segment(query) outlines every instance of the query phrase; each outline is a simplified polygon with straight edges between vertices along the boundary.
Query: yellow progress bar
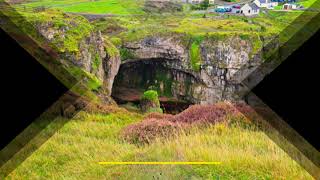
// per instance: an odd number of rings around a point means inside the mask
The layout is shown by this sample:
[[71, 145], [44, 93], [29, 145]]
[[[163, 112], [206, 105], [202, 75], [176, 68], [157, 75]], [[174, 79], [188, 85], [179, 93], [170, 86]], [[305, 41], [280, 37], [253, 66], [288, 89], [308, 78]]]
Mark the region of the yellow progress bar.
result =
[[103, 165], [218, 165], [222, 163], [220, 162], [98, 162], [98, 164]]

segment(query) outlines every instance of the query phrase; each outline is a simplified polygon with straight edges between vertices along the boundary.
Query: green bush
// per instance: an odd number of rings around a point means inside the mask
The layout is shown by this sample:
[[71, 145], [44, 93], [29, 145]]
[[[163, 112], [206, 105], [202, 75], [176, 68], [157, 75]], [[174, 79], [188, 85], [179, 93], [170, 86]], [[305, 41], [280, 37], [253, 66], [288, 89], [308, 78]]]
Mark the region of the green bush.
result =
[[159, 102], [159, 97], [157, 91], [151, 90], [147, 90], [149, 91], [145, 91], [141, 99], [144, 100], [148, 100], [154, 102], [158, 102], [157, 105]]
[[154, 112], [163, 113], [163, 111], [160, 107], [160, 103], [159, 98], [157, 91], [151, 90], [147, 90], [149, 91], [145, 91], [141, 98], [140, 106], [142, 111], [147, 113]]

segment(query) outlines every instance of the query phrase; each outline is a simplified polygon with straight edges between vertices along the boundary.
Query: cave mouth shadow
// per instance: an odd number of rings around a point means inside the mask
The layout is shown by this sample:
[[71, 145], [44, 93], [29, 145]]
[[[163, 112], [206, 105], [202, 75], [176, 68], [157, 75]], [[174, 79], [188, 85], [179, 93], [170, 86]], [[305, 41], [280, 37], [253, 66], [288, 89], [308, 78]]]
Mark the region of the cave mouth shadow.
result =
[[183, 95], [178, 94], [179, 90], [176, 88], [182, 84], [191, 83], [191, 76], [186, 76], [186, 82], [180, 82], [177, 78], [181, 72], [178, 70], [173, 68], [169, 68], [165, 65], [170, 60], [160, 59], [146, 59], [144, 60], [135, 60], [122, 63], [116, 76], [114, 81], [111, 95], [116, 102], [120, 105], [127, 105], [129, 104], [139, 110], [140, 99], [144, 92], [151, 89], [157, 91], [159, 95], [160, 105], [164, 112], [170, 114], [177, 114], [188, 108], [189, 106], [195, 104]]

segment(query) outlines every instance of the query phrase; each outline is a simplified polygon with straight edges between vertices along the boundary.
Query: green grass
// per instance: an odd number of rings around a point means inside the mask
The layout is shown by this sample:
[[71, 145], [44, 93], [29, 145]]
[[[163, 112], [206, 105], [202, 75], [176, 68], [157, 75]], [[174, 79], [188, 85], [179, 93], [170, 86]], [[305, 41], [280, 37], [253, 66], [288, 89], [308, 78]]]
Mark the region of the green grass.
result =
[[313, 8], [320, 8], [320, 4], [319, 1], [315, 0], [302, 0], [297, 3], [301, 5], [302, 5], [306, 8], [312, 7]]
[[275, 6], [274, 9], [275, 10], [282, 10], [283, 8], [283, 6], [281, 5], [277, 5], [279, 6]]
[[141, 8], [141, 0], [97, 0], [93, 1], [87, 0], [57, 0], [59, 1], [53, 0], [37, 0], [17, 6], [22, 9], [26, 8], [31, 9], [38, 7], [42, 7], [61, 10], [65, 12], [81, 13], [104, 14], [130, 15], [131, 14], [142, 14], [144, 13]]
[[[120, 135], [123, 128], [130, 124], [141, 120], [142, 116], [138, 114], [121, 112], [109, 114], [89, 114], [82, 112], [69, 122], [10, 174], [7, 179], [96, 179], [150, 179], [154, 178], [167, 179], [216, 179], [220, 176], [220, 179], [312, 179], [310, 175], [297, 164], [276, 145], [262, 132], [236, 127], [228, 127], [222, 124], [202, 129], [193, 128], [190, 133], [183, 133], [170, 139], [158, 139], [149, 145], [137, 146], [123, 141]], [[151, 166], [145, 165], [98, 165], [99, 161], [221, 161], [222, 165], [155, 165]]]
[[[26, 18], [28, 22], [21, 22], [17, 25], [20, 27], [28, 34], [35, 38], [39, 37], [38, 32], [35, 32], [37, 28], [43, 26], [41, 25], [45, 25], [53, 29], [57, 34], [54, 34], [54, 38], [50, 42], [53, 48], [57, 50], [57, 52], [61, 52], [78, 53], [80, 41], [89, 36], [91, 32], [92, 32], [94, 28], [88, 21], [88, 20], [81, 16], [71, 15], [66, 15], [60, 11], [52, 10], [42, 12], [34, 13], [21, 13]], [[45, 39], [36, 39], [42, 41]], [[30, 27], [31, 24], [34, 27]]]
[[201, 56], [200, 47], [199, 43], [195, 42], [193, 42], [190, 49], [190, 54], [191, 66], [194, 71], [199, 71], [201, 66]]

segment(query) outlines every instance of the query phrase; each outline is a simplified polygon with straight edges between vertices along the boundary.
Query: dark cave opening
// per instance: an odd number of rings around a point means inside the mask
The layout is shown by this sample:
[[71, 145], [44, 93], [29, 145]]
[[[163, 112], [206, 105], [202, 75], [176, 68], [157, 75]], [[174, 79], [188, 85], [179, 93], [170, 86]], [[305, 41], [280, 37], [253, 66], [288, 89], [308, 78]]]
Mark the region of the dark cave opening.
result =
[[189, 107], [189, 106], [195, 103], [193, 103], [182, 95], [180, 94], [186, 94], [185, 89], [183, 93], [176, 93], [179, 92], [177, 87], [190, 83], [192, 77], [187, 76], [182, 83], [177, 80], [177, 75], [182, 72], [172, 68], [168, 68], [166, 65], [166, 60], [160, 59], [149, 59], [145, 60], [135, 60], [128, 62], [122, 63], [113, 85], [112, 96], [115, 101], [120, 105], [130, 104], [135, 107], [139, 108], [140, 99], [142, 95], [145, 91], [150, 89], [155, 90], [158, 92], [161, 107], [165, 113], [172, 114], [176, 114], [181, 112]]

